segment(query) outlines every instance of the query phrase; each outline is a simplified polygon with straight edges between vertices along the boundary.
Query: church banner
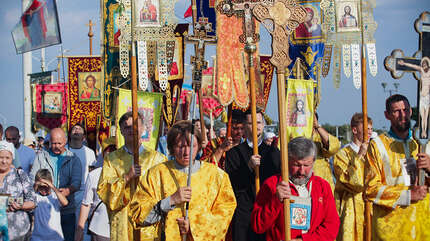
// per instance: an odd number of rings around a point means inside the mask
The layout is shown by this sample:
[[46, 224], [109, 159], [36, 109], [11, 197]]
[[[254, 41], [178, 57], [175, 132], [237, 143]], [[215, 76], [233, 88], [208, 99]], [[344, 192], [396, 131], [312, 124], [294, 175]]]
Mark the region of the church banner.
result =
[[69, 115], [68, 124], [69, 128], [77, 123], [85, 123], [87, 135], [88, 146], [94, 150], [96, 147], [98, 118], [102, 115], [101, 102], [101, 83], [103, 80], [101, 72], [102, 64], [101, 58], [98, 56], [85, 56], [81, 57], [77, 56], [78, 57], [68, 57], [69, 97]]
[[[151, 149], [155, 150], [157, 143], [159, 135], [161, 118], [162, 112], [163, 94], [159, 93], [147, 92], [138, 91], [138, 109], [139, 113], [143, 116], [144, 122], [144, 131], [141, 137], [144, 146]], [[124, 139], [120, 131], [119, 122], [119, 118], [125, 113], [132, 110], [132, 106], [131, 91], [124, 89], [119, 89], [117, 104], [118, 102], [116, 123], [117, 129], [116, 137], [117, 135], [117, 146], [120, 147], [124, 144]]]
[[17, 54], [21, 54], [27, 52], [37, 49], [42, 48], [61, 43], [61, 39], [60, 30], [58, 22], [58, 18], [56, 2], [55, 0], [33, 0], [30, 5], [22, 15], [18, 23], [12, 31], [12, 36], [15, 46]]
[[39, 124], [49, 129], [60, 127], [62, 127], [66, 124], [67, 118], [67, 102], [68, 98], [67, 83], [57, 83], [55, 84], [36, 84], [35, 89], [35, 107], [36, 119]]
[[291, 139], [300, 136], [304, 136], [308, 138], [311, 138], [313, 128], [314, 108], [314, 84], [312, 80], [294, 79], [288, 79], [288, 84], [286, 97], [287, 109], [287, 128], [288, 138]]

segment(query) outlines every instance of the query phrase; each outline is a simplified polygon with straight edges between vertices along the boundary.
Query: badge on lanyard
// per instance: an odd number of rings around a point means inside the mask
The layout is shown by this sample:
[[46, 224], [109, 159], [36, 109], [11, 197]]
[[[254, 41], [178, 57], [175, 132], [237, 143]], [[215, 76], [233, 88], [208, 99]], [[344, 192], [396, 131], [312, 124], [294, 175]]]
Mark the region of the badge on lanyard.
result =
[[312, 203], [310, 193], [311, 193], [312, 185], [310, 185], [309, 196], [307, 197], [291, 196], [291, 198], [295, 202], [290, 204], [290, 219], [291, 227], [292, 229], [305, 230], [309, 230], [310, 226], [311, 216], [311, 205]]

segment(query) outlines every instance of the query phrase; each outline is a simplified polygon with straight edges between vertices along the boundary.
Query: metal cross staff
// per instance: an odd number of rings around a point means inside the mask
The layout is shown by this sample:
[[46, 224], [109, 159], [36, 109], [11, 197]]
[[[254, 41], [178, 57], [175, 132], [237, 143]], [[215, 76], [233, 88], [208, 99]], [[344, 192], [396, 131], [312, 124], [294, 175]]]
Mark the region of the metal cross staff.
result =
[[[216, 37], [208, 35], [208, 32], [212, 32], [212, 27], [211, 23], [209, 23], [207, 18], [200, 17], [198, 22], [196, 22], [197, 12], [196, 4], [195, 0], [193, 0], [192, 6], [193, 14], [193, 36], [186, 36], [186, 43], [194, 43], [195, 51], [195, 56], [191, 56], [191, 64], [193, 65], [192, 76], [193, 85], [192, 110], [191, 118], [193, 119], [195, 114], [196, 95], [197, 91], [199, 94], [199, 98], [200, 118], [201, 124], [202, 136], [204, 136], [204, 141], [206, 136], [203, 115], [203, 111], [202, 94], [201, 87], [202, 75], [202, 71], [207, 68], [208, 63], [205, 59], [205, 47], [206, 43], [216, 43]], [[193, 143], [194, 139], [193, 132], [194, 126], [193, 124], [191, 135], [190, 161], [189, 163], [187, 185], [189, 187], [191, 183], [191, 179], [193, 159]], [[186, 202], [186, 208], [185, 219], [188, 219], [189, 202]], [[187, 233], [182, 236], [183, 241], [187, 241]]]
[[[228, 0], [220, 2], [217, 6], [217, 10], [221, 13], [226, 15], [230, 17], [234, 15], [238, 17], [243, 17], [244, 21], [244, 30], [243, 34], [239, 36], [240, 43], [245, 43], [245, 47], [244, 49], [247, 53], [248, 57], [249, 79], [250, 90], [251, 100], [251, 107], [252, 127], [253, 155], [258, 155], [258, 146], [256, 110], [256, 97], [255, 74], [255, 68], [253, 58], [253, 54], [256, 50], [256, 44], [259, 40], [259, 35], [255, 33], [255, 25], [253, 20], [252, 22], [252, 10], [256, 5], [260, 4], [260, 0], [249, 0], [237, 1]], [[255, 169], [255, 183], [256, 193], [258, 193], [260, 185], [259, 174], [259, 165]]]
[[[428, 128], [430, 109], [430, 105], [427, 100], [429, 98], [430, 84], [430, 12], [423, 12], [414, 24], [415, 29], [419, 34], [420, 38], [419, 41], [419, 49], [412, 57], [404, 57], [403, 51], [399, 49], [394, 50], [391, 55], [386, 57], [384, 63], [385, 68], [389, 71], [394, 79], [400, 79], [404, 74], [404, 72], [412, 72], [414, 76], [418, 81], [417, 95], [418, 111], [419, 109], [418, 120], [418, 128], [415, 129], [414, 138], [419, 144], [419, 152], [423, 152], [424, 147], [428, 142], [429, 138], [428, 133]], [[418, 176], [418, 181], [419, 185], [424, 185], [424, 171], [419, 169]], [[420, 54], [422, 58], [417, 58]], [[416, 73], [419, 72], [420, 76]]]
[[[288, 52], [289, 50], [288, 38], [299, 24], [305, 21], [306, 11], [303, 7], [299, 5], [293, 0], [273, 0], [275, 1], [264, 4], [260, 4], [254, 7], [253, 13], [257, 20], [263, 23], [271, 34], [272, 36], [272, 56], [270, 60], [273, 65], [277, 68], [278, 105], [279, 124], [280, 146], [282, 166], [282, 180], [289, 180], [288, 167], [288, 150], [286, 122], [285, 84], [285, 71], [287, 67], [291, 62]], [[291, 240], [290, 227], [290, 200], [284, 198], [284, 220], [285, 240]]]

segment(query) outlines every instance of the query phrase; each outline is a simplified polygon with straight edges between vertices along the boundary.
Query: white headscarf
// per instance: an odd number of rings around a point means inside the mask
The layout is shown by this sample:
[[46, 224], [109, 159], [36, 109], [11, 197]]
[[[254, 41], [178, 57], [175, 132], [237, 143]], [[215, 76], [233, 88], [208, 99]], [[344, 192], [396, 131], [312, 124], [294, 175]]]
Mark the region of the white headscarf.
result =
[[12, 158], [15, 159], [15, 148], [13, 144], [8, 142], [4, 140], [2, 141], [0, 141], [0, 151], [4, 150], [8, 151], [12, 154]]

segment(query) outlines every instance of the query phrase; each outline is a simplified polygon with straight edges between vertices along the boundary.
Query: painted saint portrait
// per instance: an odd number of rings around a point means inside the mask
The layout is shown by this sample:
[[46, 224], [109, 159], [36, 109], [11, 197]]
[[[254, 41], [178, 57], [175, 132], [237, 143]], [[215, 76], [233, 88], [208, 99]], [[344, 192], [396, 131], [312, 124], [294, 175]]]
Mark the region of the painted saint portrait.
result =
[[306, 126], [307, 122], [306, 116], [305, 105], [305, 101], [301, 99], [297, 99], [295, 103], [295, 109], [292, 113], [290, 119], [291, 117], [290, 123], [296, 126]]
[[359, 26], [359, 22], [358, 7], [357, 2], [351, 1], [349, 2], [339, 2], [337, 6], [336, 6], [337, 28], [338, 32], [353, 31], [358, 31], [360, 30]]
[[100, 101], [101, 97], [100, 84], [100, 80], [101, 72], [82, 72], [78, 73], [78, 81], [79, 97], [79, 101]]
[[62, 105], [63, 101], [62, 99], [63, 97], [61, 92], [51, 92], [47, 91], [43, 96], [43, 113], [46, 114], [62, 114]]
[[138, 0], [134, 3], [136, 4], [135, 13], [134, 15], [135, 19], [136, 27], [153, 27], [160, 26], [160, 7], [159, 0]]
[[308, 2], [310, 3], [305, 3], [301, 5], [305, 8], [307, 14], [304, 22], [300, 24], [299, 25], [296, 29], [294, 34], [296, 39], [308, 39], [317, 38], [322, 36], [321, 19], [321, 15], [320, 8], [314, 4], [319, 4], [319, 2]]

